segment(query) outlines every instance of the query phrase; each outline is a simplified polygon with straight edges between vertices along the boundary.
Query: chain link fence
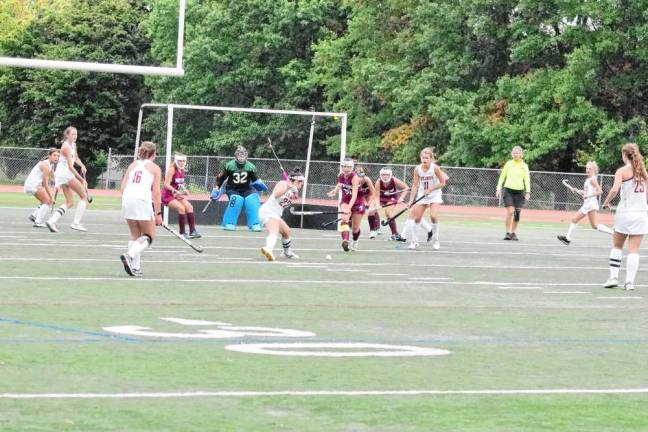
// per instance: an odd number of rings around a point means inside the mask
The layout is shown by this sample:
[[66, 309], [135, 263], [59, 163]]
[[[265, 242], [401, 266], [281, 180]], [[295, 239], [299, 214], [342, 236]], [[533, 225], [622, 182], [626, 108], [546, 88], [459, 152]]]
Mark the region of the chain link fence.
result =
[[[470, 206], [497, 206], [502, 205], [495, 196], [495, 192], [500, 170], [483, 168], [451, 167], [442, 167], [449, 177], [449, 181], [443, 191], [444, 202], [451, 205]], [[563, 173], [531, 171], [531, 200], [526, 204], [529, 209], [577, 210], [582, 203], [582, 199], [577, 195], [569, 191], [562, 183], [565, 178], [573, 186], [581, 188], [587, 176], [583, 173]], [[47, 149], [30, 148], [0, 147], [0, 184], [22, 184], [36, 162], [47, 154]], [[188, 156], [186, 182], [191, 192], [209, 192], [214, 185], [216, 176], [232, 156]], [[334, 187], [339, 169], [339, 163], [331, 161], [311, 161], [309, 171], [306, 197], [310, 199], [327, 199], [326, 193]], [[96, 184], [90, 186], [107, 189], [118, 189], [125, 170], [133, 160], [133, 155], [109, 155], [105, 171], [98, 176]], [[414, 165], [406, 164], [381, 164], [367, 163], [362, 165], [367, 175], [374, 181], [378, 178], [380, 169], [386, 166], [391, 167], [394, 175], [407, 183], [411, 184]], [[248, 159], [256, 165], [259, 175], [271, 189], [280, 178], [278, 162], [274, 159], [258, 158]], [[289, 171], [299, 166], [305, 172], [306, 160], [281, 159], [282, 166]], [[606, 195], [613, 183], [613, 176], [600, 174], [598, 179]], [[165, 171], [164, 159], [160, 157], [157, 161]]]

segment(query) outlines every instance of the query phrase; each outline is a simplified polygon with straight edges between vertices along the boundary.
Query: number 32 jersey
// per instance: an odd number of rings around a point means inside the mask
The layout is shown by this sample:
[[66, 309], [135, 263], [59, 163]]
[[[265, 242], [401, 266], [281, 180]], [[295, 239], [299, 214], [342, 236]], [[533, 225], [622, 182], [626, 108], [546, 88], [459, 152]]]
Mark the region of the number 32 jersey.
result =
[[238, 163], [236, 160], [232, 160], [226, 163], [223, 177], [227, 179], [226, 190], [233, 190], [240, 193], [243, 193], [251, 189], [251, 183], [257, 180], [256, 168], [255, 165], [248, 161], [242, 164]]

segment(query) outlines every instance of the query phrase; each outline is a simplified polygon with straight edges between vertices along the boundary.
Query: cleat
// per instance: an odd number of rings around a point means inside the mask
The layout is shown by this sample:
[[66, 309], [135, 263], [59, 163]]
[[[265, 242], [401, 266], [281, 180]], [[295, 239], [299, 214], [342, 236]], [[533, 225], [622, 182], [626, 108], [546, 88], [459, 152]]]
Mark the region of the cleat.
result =
[[357, 240], [352, 241], [352, 242], [350, 246], [350, 250], [353, 251], [357, 251], [359, 248], [359, 241]]
[[284, 250], [285, 251], [282, 251], [281, 255], [283, 258], [292, 259], [299, 259], [299, 256], [293, 252], [289, 250], [288, 251]]
[[133, 275], [135, 277], [143, 277], [143, 274], [141, 270], [139, 269], [132, 269]]
[[570, 244], [570, 240], [568, 240], [566, 236], [562, 235], [558, 235], [557, 238], [557, 239], [563, 243], [563, 244], [568, 245]]
[[28, 219], [30, 221], [33, 223], [37, 222], [36, 221], [36, 218], [33, 214], [29, 216]]
[[47, 228], [47, 225], [45, 223], [41, 222], [35, 222], [33, 225], [33, 227], [38, 228]]
[[390, 238], [390, 240], [395, 241], [402, 242], [406, 242], [406, 239], [401, 236], [399, 235], [401, 234], [393, 234]]
[[223, 226], [223, 230], [230, 231], [234, 231], [236, 230], [236, 226], [232, 224], [227, 224]]
[[85, 227], [79, 223], [74, 223], [70, 225], [70, 228], [78, 231], [85, 232], [88, 230]]
[[375, 231], [370, 231], [369, 235], [369, 239], [375, 239], [377, 235], [377, 231], [373, 230]]
[[634, 284], [632, 282], [626, 281], [624, 285], [624, 289], [630, 291], [634, 290]]
[[350, 251], [349, 250], [349, 244], [348, 240], [343, 240], [341, 245], [343, 250], [346, 252]]
[[255, 224], [250, 227], [250, 229], [251, 231], [256, 232], [261, 232], [263, 230], [260, 224]]
[[435, 250], [439, 250], [440, 248], [440, 244], [439, 240], [434, 240], [432, 247]]
[[128, 254], [124, 254], [120, 256], [121, 261], [124, 267], [125, 272], [129, 275], [131, 276], [135, 276], [134, 271], [133, 272], [131, 261], [132, 259]]
[[517, 241], [519, 240], [516, 234], [517, 233], [511, 233], [510, 236], [510, 240]]
[[618, 286], [618, 279], [616, 278], [611, 277], [604, 283], [603, 287], [606, 288], [614, 288]]
[[430, 230], [427, 234], [427, 242], [431, 242], [430, 241], [433, 237], [433, 230]]
[[511, 234], [507, 232], [504, 238], [502, 239], [505, 240], [511, 240]]
[[54, 233], [58, 232], [58, 230], [55, 223], [48, 220], [48, 221], [45, 222], [45, 224], [50, 231]]
[[190, 239], [200, 238], [203, 236], [196, 230], [192, 230], [194, 231], [191, 231], [188, 237]]
[[417, 243], [413, 242], [411, 242], [407, 247], [407, 249], [412, 250], [416, 250], [418, 246]]
[[261, 253], [265, 256], [268, 261], [274, 261], [275, 259], [275, 258], [271, 250], [265, 247], [262, 247], [261, 249]]

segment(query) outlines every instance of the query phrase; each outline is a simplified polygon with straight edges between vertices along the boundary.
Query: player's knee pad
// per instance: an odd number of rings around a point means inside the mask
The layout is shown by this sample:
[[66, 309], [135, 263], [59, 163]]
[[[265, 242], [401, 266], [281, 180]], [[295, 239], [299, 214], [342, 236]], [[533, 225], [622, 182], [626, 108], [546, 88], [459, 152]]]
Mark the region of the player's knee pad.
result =
[[148, 242], [149, 246], [152, 244], [153, 240], [153, 238], [148, 234], [143, 234], [143, 238], [144, 236]]
[[260, 226], [259, 214], [260, 203], [260, 199], [258, 193], [252, 193], [245, 198], [245, 209], [248, 227], [251, 228], [256, 225]]
[[238, 217], [243, 207], [244, 203], [244, 198], [237, 194], [231, 194], [229, 198], [228, 204], [223, 217], [223, 225], [230, 225], [237, 226]]
[[514, 219], [515, 222], [519, 222], [520, 220], [521, 213], [521, 209], [520, 208], [516, 208], [514, 211], [513, 215]]

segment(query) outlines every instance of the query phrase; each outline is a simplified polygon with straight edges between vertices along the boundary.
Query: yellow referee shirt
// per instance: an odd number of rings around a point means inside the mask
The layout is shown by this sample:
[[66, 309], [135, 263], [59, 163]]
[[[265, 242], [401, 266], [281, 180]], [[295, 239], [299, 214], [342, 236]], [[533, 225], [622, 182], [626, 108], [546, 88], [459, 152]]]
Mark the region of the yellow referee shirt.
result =
[[497, 190], [501, 190], [504, 187], [510, 189], [519, 191], [523, 190], [528, 193], [530, 193], [530, 177], [528, 165], [522, 160], [511, 159], [505, 164], [500, 175], [497, 186]]

